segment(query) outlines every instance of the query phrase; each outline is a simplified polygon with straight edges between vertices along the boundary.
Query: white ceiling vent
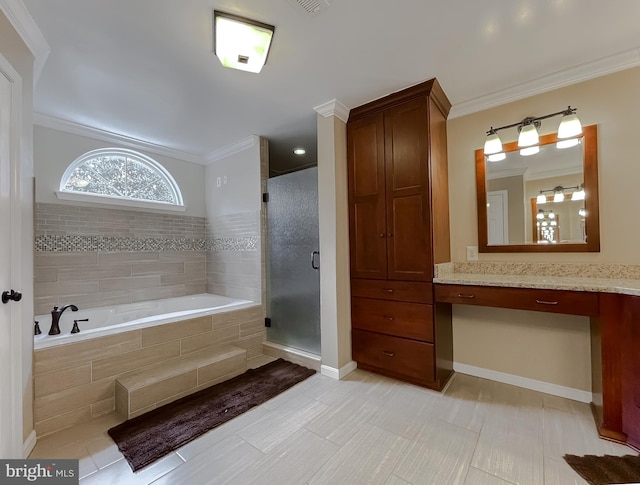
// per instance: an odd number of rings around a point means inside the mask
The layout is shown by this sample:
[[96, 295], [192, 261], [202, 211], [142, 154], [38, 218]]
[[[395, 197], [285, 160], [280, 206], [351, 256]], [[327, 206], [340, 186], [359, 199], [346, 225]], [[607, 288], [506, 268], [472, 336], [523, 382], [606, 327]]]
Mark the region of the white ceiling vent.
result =
[[329, 7], [329, 2], [326, 0], [289, 0], [289, 2], [299, 10], [301, 9], [308, 14], [314, 16], [325, 10], [325, 9]]

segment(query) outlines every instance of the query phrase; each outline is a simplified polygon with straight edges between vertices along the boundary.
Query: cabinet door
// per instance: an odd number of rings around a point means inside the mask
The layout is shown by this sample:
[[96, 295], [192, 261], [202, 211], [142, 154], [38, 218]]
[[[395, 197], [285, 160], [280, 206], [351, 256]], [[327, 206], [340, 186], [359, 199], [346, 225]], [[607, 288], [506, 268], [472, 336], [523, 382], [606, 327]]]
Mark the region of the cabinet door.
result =
[[384, 118], [386, 191], [388, 278], [398, 280], [420, 280], [424, 281], [432, 279], [432, 248], [430, 232], [429, 176], [428, 155], [428, 100], [423, 99], [405, 103], [387, 111]]
[[384, 156], [384, 130], [383, 115], [379, 114], [348, 124], [348, 163], [350, 244], [351, 278], [385, 279], [387, 275], [386, 250], [385, 195]]

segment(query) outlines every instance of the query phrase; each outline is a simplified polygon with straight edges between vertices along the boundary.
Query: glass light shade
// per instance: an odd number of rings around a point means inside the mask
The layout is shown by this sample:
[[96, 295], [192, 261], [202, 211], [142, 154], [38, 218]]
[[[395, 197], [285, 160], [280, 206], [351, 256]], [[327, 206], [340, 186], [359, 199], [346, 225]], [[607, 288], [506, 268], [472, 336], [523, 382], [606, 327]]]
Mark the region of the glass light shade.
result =
[[484, 148], [484, 154], [487, 155], [498, 154], [496, 153], [502, 152], [502, 143], [497, 133], [493, 132], [495, 133], [490, 133], [487, 137], [485, 141]]
[[533, 145], [537, 145], [539, 142], [539, 137], [535, 124], [532, 123], [522, 126], [518, 139], [518, 147], [529, 147]]
[[586, 216], [586, 210], [584, 208], [580, 208], [578, 212], [579, 216], [584, 217]]
[[260, 72], [266, 61], [274, 31], [274, 27], [237, 16], [214, 11], [215, 46], [214, 51], [223, 66], [256, 73]]
[[297, 155], [304, 155], [306, 152], [306, 150], [302, 148], [297, 148], [293, 150], [293, 153]]
[[506, 154], [503, 152], [498, 152], [500, 153], [495, 153], [488, 156], [487, 158], [488, 162], [498, 162], [503, 160], [506, 158]]
[[556, 203], [564, 201], [565, 197], [563, 192], [562, 192], [559, 191], [554, 194], [553, 202], [557, 202]]
[[541, 208], [540, 211], [539, 209], [536, 215], [536, 218], [540, 220], [543, 219], [544, 219], [544, 212]]
[[537, 154], [540, 150], [540, 146], [533, 146], [529, 147], [520, 149], [520, 155], [523, 156], [529, 156]]
[[561, 140], [556, 143], [556, 148], [561, 149], [569, 148], [578, 145], [580, 141], [578, 138], [572, 138], [565, 140]]
[[542, 224], [543, 227], [547, 227], [548, 225], [549, 224], [545, 221], [543, 221]]
[[551, 219], [555, 219], [556, 216], [554, 212], [552, 211], [550, 211], [548, 215], [548, 218]]
[[543, 194], [539, 194], [536, 200], [537, 204], [545, 204], [547, 200], [545, 195]]
[[564, 115], [559, 126], [557, 134], [558, 138], [562, 139], [574, 137], [582, 133], [582, 127], [580, 122], [578, 118], [574, 113]]
[[582, 187], [581, 189], [574, 192], [572, 194], [571, 200], [574, 201], [580, 200], [584, 200], [586, 195], [584, 190]]
[[557, 221], [554, 220], [550, 222], [550, 225], [553, 226], [557, 226]]

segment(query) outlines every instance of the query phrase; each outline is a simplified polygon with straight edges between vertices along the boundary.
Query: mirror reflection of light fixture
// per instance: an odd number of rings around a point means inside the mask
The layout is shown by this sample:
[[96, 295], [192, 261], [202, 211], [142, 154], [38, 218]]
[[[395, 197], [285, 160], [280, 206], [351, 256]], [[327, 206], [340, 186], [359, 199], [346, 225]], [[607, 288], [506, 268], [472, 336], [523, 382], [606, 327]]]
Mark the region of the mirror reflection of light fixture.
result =
[[538, 205], [543, 204], [547, 202], [547, 197], [543, 194], [546, 192], [553, 192], [553, 202], [563, 202], [565, 199], [565, 190], [574, 190], [571, 194], [571, 200], [585, 200], [585, 191], [582, 185], [567, 187], [557, 186], [552, 189], [542, 190], [539, 191], [539, 194], [536, 198], [536, 202]]
[[[565, 110], [538, 117], [528, 117], [519, 122], [503, 126], [496, 128], [492, 127], [486, 132], [487, 136], [484, 147], [484, 154], [489, 157], [502, 152], [502, 143], [497, 131], [517, 127], [518, 135], [518, 145], [521, 149], [519, 153], [523, 156], [533, 155], [539, 151], [539, 138], [538, 129], [540, 128], [542, 120], [561, 115], [563, 116], [557, 132], [558, 141], [556, 145], [559, 148], [567, 148], [577, 145], [580, 141], [577, 137], [582, 134], [582, 126], [576, 114], [577, 108], [573, 108], [570, 106]], [[498, 161], [495, 157], [488, 161]]]
[[506, 154], [503, 152], [498, 152], [500, 153], [495, 153], [488, 156], [487, 158], [488, 162], [498, 162], [503, 160], [506, 159]]
[[586, 217], [586, 210], [584, 208], [580, 208], [578, 212], [579, 216], [582, 217]]
[[275, 28], [274, 26], [235, 15], [214, 10], [214, 52], [219, 59], [223, 66], [255, 73], [259, 73], [266, 62]]
[[584, 200], [586, 196], [583, 185], [578, 188], [580, 189], [573, 192], [571, 198], [572, 201], [580, 200]]

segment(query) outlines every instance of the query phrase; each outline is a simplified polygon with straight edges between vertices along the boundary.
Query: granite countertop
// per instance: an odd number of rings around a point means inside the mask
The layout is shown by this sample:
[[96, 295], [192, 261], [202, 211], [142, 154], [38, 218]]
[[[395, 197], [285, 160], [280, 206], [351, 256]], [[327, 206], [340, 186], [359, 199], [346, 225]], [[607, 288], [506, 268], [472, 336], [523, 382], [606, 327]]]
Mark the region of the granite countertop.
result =
[[[640, 296], [640, 278], [615, 278], [621, 275], [628, 276], [629, 272], [625, 266], [625, 271], [604, 271], [611, 266], [591, 269], [600, 269], [599, 273], [612, 277], [601, 277], [570, 275], [572, 276], [561, 276], [547, 273], [558, 273], [563, 268], [552, 268], [551, 272], [548, 265], [527, 265], [530, 274], [507, 274], [509, 268], [499, 263], [494, 263], [495, 268], [487, 267], [487, 263], [482, 263], [483, 266], [477, 265], [483, 272], [472, 272], [475, 265], [468, 263], [447, 263], [437, 266], [436, 275], [433, 279], [433, 283], [446, 284], [472, 285], [548, 289], [613, 293]], [[598, 271], [590, 271], [587, 273], [598, 274]], [[484, 272], [492, 269], [496, 270], [493, 272]], [[576, 271], [565, 271], [570, 274]], [[458, 272], [462, 270], [467, 272]]]

